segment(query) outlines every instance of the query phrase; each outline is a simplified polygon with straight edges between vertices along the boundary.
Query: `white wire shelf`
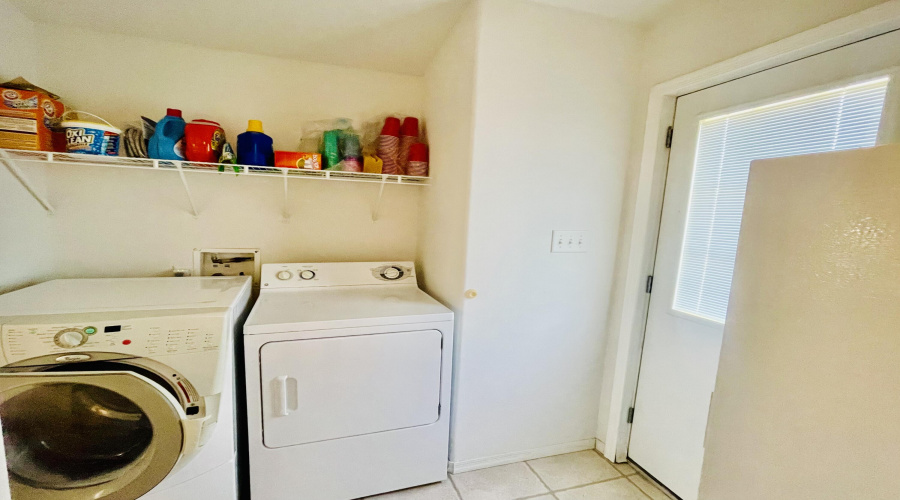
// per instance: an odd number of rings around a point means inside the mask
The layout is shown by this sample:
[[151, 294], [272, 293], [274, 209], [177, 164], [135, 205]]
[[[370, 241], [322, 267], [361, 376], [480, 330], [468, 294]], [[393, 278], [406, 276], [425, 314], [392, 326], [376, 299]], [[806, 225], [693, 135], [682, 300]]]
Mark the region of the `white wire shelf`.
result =
[[428, 177], [322, 170], [312, 170], [292, 168], [261, 167], [257, 166], [161, 160], [125, 157], [113, 157], [73, 153], [61, 153], [4, 149], [0, 149], [5, 153], [4, 158], [18, 162], [37, 162], [53, 164], [145, 169], [223, 174], [280, 177], [327, 180], [379, 183], [384, 182], [393, 184], [416, 185], [428, 185]]
[[112, 157], [73, 153], [63, 153], [6, 149], [0, 148], [0, 161], [49, 214], [54, 212], [52, 205], [32, 187], [18, 165], [33, 163], [66, 166], [86, 166], [123, 168], [178, 172], [191, 205], [191, 212], [195, 217], [199, 215], [184, 172], [215, 174], [230, 176], [255, 176], [284, 179], [284, 216], [288, 219], [288, 179], [303, 179], [350, 182], [375, 183], [380, 184], [378, 197], [373, 208], [372, 220], [377, 220], [385, 184], [397, 185], [422, 186], [429, 184], [429, 177], [322, 170], [311, 170], [295, 168], [283, 168], [165, 160], [124, 157]]

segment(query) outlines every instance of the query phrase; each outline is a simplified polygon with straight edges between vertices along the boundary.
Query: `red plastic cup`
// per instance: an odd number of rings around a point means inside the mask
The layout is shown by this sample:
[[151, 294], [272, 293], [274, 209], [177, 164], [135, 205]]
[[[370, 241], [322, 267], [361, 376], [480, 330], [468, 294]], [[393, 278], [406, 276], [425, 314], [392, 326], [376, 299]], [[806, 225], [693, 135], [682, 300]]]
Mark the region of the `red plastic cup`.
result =
[[428, 149], [426, 144], [416, 143], [411, 145], [409, 153], [409, 162], [428, 162]]
[[419, 122], [417, 118], [413, 117], [406, 117], [403, 122], [402, 127], [400, 131], [400, 135], [406, 136], [419, 137]]
[[386, 135], [395, 136], [399, 137], [400, 133], [401, 126], [399, 118], [393, 117], [389, 117], [385, 119], [385, 123], [381, 132], [381, 135]]

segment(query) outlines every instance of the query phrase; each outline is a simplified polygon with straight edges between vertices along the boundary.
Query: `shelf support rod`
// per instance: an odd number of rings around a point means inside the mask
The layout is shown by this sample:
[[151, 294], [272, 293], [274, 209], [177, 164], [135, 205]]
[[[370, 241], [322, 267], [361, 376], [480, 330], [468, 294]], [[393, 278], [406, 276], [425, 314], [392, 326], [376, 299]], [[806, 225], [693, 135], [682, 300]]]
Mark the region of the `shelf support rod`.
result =
[[387, 179], [387, 175], [382, 174], [382, 177], [379, 188], [378, 196], [373, 207], [372, 216], [372, 221], [375, 222], [379, 219], [382, 203], [384, 190]]
[[183, 170], [182, 162], [178, 161], [180, 162], [176, 162], [177, 169], [188, 199], [190, 204], [191, 212], [195, 218], [200, 217], [198, 212], [190, 189]]
[[48, 214], [54, 214], [54, 209], [47, 199], [38, 193], [21, 170], [15, 165], [12, 159], [10, 159], [5, 151], [0, 151], [0, 161], [26, 190], [42, 207]]
[[283, 216], [285, 223], [290, 219], [291, 215], [288, 208], [288, 204], [289, 200], [288, 195], [288, 176], [287, 169], [283, 169], [283, 189], [284, 193], [283, 206]]

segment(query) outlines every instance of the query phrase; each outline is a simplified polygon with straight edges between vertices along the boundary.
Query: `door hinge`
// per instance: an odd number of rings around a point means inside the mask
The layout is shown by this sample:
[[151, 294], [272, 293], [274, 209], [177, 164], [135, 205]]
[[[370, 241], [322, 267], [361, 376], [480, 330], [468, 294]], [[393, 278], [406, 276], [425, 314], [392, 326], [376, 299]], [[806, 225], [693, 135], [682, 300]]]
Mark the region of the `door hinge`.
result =
[[671, 148], [673, 139], [674, 129], [671, 125], [667, 129], [666, 137], [665, 142], [665, 147], [667, 148]]
[[646, 281], [645, 290], [648, 294], [652, 292], [653, 282], [653, 275], [648, 275]]
[[634, 413], [635, 409], [636, 408], [632, 407], [628, 410], [627, 422], [628, 424], [632, 424], [634, 419]]

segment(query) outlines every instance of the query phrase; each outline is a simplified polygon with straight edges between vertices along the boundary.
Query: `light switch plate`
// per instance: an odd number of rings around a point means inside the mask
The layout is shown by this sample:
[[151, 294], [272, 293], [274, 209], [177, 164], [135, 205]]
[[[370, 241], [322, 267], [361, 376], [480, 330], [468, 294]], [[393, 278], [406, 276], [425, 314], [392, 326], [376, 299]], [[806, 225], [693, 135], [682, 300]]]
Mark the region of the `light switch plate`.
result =
[[586, 231], [553, 230], [552, 235], [551, 253], [582, 253], [587, 251], [586, 236]]

